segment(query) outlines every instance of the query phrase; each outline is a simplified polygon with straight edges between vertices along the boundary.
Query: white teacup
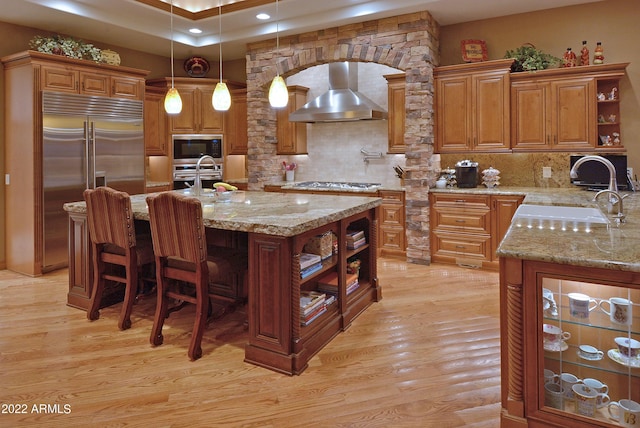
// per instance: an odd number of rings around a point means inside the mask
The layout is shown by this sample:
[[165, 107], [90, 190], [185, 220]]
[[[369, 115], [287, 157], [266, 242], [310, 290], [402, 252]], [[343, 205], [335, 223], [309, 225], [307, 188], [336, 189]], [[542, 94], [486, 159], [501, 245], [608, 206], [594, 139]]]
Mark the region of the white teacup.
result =
[[630, 358], [637, 358], [640, 354], [640, 341], [631, 338], [623, 337], [617, 337], [614, 339], [620, 353], [623, 357]]
[[[603, 300], [598, 303], [601, 310], [610, 316], [610, 320], [615, 323], [625, 325], [632, 325], [632, 303], [630, 300], [618, 297], [613, 297], [607, 300]], [[608, 304], [609, 310], [608, 310], [603, 306]]]
[[580, 318], [585, 319], [589, 318], [589, 313], [597, 307], [599, 306], [596, 300], [589, 297], [588, 295], [580, 293], [569, 293], [568, 295], [569, 299], [570, 315], [576, 318]]
[[572, 388], [573, 386], [581, 383], [583, 381], [576, 376], [570, 373], [562, 373], [560, 376], [561, 381], [561, 385], [563, 386], [565, 392], [564, 393], [566, 399], [573, 400], [574, 398], [574, 392]]
[[565, 341], [571, 338], [570, 332], [564, 332], [558, 327], [554, 325], [550, 324], [543, 324], [543, 338], [544, 342], [549, 343], [557, 343], [561, 341]]
[[628, 428], [636, 428], [640, 427], [640, 404], [632, 400], [626, 399], [622, 399], [616, 402], [611, 402], [608, 406], [608, 411], [611, 417], [615, 420], [622, 426]]
[[547, 369], [544, 369], [544, 382], [545, 384], [550, 383], [554, 383], [559, 384], [560, 382], [560, 376], [551, 370]]
[[594, 417], [598, 408], [598, 393], [595, 389], [591, 388], [584, 384], [580, 383], [572, 386], [573, 391], [576, 401], [576, 413], [586, 416]]
[[592, 378], [583, 378], [583, 384], [597, 392], [597, 407], [600, 408], [610, 403], [610, 397], [607, 395], [608, 391], [608, 386], [600, 381], [596, 379]]
[[574, 384], [572, 388], [575, 398], [575, 410], [578, 414], [590, 417], [594, 417], [597, 409], [598, 392], [584, 384]]
[[564, 395], [565, 391], [561, 384], [553, 383], [546, 383], [545, 386], [545, 405], [551, 407], [558, 409], [564, 409], [563, 400], [564, 402]]
[[590, 345], [580, 345], [578, 352], [579, 356], [585, 359], [592, 360], [599, 360], [603, 358], [604, 352]]
[[543, 307], [545, 315], [556, 318], [558, 315], [558, 311], [556, 303], [552, 291], [546, 288], [543, 288], [543, 294], [542, 292], [543, 302]]

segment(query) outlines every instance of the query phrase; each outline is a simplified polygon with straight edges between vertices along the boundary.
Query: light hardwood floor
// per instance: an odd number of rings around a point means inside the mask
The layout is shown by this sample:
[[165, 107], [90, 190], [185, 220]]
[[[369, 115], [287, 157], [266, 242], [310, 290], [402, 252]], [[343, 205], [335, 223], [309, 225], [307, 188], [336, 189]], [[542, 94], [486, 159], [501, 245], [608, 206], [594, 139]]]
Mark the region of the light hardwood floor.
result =
[[[134, 306], [131, 329], [121, 332], [117, 327], [119, 304], [102, 310], [100, 320], [89, 322], [82, 311], [66, 306], [67, 274], [65, 269], [35, 279], [0, 270], [0, 426], [7, 427], [272, 427], [499, 427], [500, 404], [499, 307], [498, 274], [443, 265], [422, 266], [381, 258], [378, 271], [384, 299], [373, 305], [312, 359], [303, 375], [290, 377], [242, 362], [247, 334], [243, 327], [244, 310], [239, 310], [208, 326], [203, 342], [203, 358], [193, 363], [186, 358], [192, 319], [189, 308], [171, 315], [165, 324], [165, 344], [154, 349], [148, 342], [155, 300], [150, 298]], [[6, 414], [20, 404], [24, 414]]]

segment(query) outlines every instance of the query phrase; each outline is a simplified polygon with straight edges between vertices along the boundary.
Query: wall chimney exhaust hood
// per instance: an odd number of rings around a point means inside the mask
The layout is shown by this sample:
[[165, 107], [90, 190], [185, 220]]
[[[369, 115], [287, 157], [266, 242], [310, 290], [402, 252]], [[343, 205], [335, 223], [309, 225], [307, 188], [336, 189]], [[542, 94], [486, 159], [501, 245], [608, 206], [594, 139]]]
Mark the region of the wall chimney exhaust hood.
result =
[[305, 122], [309, 123], [320, 122], [331, 122], [387, 119], [387, 112], [365, 96], [358, 92], [358, 75], [357, 62], [334, 62], [328, 64], [329, 70], [329, 90], [303, 106], [289, 115], [289, 121], [294, 122]]

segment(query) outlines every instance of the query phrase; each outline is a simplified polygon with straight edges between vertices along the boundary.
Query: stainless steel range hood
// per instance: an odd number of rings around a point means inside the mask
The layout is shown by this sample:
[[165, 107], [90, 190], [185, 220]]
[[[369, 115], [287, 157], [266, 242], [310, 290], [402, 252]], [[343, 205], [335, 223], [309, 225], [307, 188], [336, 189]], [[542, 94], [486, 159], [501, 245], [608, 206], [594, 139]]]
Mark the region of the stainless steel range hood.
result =
[[289, 121], [294, 122], [305, 122], [309, 123], [320, 122], [332, 122], [383, 119], [387, 119], [387, 112], [365, 96], [358, 92], [358, 71], [356, 62], [335, 62], [328, 64], [329, 70], [329, 90], [289, 115]]

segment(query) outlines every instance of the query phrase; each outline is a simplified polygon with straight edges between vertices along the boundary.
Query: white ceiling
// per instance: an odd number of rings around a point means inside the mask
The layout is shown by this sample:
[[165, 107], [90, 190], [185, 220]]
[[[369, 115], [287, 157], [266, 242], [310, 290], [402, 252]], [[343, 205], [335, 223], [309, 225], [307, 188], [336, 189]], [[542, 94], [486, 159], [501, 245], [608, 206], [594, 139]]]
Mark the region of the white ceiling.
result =
[[[171, 27], [170, 0], [2, 0], [1, 21], [73, 36], [77, 38], [114, 45], [165, 56], [170, 54]], [[278, 0], [279, 16], [278, 27], [281, 36], [300, 33], [424, 10], [428, 10], [442, 26], [494, 17], [592, 2], [603, 0], [306, 0]], [[219, 47], [218, 4], [222, 1], [222, 30], [223, 56], [225, 60], [243, 58], [246, 43], [276, 38], [276, 9], [275, 0], [174, 0], [173, 28], [175, 57], [183, 59], [197, 54], [217, 61]], [[268, 21], [259, 21], [256, 16], [260, 11], [272, 15]], [[202, 34], [195, 36], [187, 32], [193, 26], [203, 30]]]

